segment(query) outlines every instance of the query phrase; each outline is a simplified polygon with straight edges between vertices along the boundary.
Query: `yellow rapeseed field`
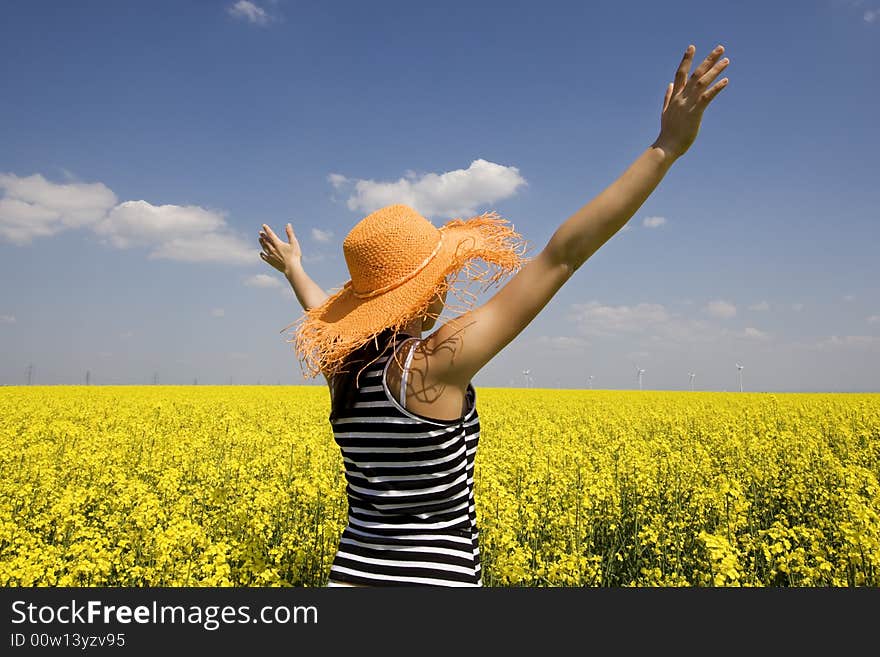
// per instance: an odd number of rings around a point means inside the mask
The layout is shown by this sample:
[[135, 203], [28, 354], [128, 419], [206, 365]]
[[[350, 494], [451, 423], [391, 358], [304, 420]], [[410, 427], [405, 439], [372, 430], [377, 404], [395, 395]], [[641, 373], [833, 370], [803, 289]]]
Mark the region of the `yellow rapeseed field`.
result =
[[[477, 388], [482, 434], [476, 462], [476, 492], [486, 586], [880, 586], [880, 394], [782, 394]], [[328, 422], [329, 400], [326, 388], [315, 386], [25, 386], [0, 389], [0, 585], [13, 586], [323, 586], [346, 516], [342, 461]]]

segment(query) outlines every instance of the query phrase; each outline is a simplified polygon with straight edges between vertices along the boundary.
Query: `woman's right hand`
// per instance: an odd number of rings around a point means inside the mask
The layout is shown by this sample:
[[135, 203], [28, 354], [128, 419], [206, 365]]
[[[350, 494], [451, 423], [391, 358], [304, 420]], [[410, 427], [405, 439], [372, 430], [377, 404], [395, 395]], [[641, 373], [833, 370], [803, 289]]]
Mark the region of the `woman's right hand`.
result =
[[703, 112], [716, 95], [727, 85], [728, 81], [726, 77], [710, 88], [713, 81], [729, 64], [729, 58], [720, 59], [725, 49], [720, 45], [711, 52], [688, 78], [688, 72], [692, 63], [695, 50], [695, 46], [689, 45], [677, 70], [673, 82], [667, 86], [661, 117], [661, 131], [654, 144], [675, 158], [679, 157], [687, 151], [697, 137]]
[[259, 234], [259, 241], [264, 250], [259, 254], [263, 260], [283, 274], [287, 274], [292, 267], [301, 263], [302, 254], [300, 246], [294, 234], [291, 224], [289, 223], [285, 226], [289, 242], [285, 242], [278, 237], [267, 224], [262, 224], [263, 229]]

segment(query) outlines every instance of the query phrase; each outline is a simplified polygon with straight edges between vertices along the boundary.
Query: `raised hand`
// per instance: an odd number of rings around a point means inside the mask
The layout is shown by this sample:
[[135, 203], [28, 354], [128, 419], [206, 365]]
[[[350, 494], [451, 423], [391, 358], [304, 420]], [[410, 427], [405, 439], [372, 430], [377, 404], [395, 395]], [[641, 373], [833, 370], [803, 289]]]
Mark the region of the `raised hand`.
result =
[[695, 46], [689, 45], [675, 74], [674, 81], [667, 86], [661, 117], [661, 131], [654, 145], [659, 146], [674, 157], [678, 157], [686, 152], [697, 137], [703, 113], [708, 105], [720, 91], [727, 86], [728, 78], [722, 78], [716, 85], [710, 87], [715, 79], [729, 64], [729, 58], [721, 58], [725, 48], [721, 45], [715, 48], [700, 64], [688, 78], [688, 74], [695, 52]]
[[259, 256], [267, 263], [282, 273], [288, 274], [293, 266], [301, 264], [302, 252], [291, 225], [287, 222], [286, 229], [289, 242], [285, 242], [276, 235], [268, 225], [262, 224], [263, 230], [259, 232], [259, 241], [263, 249]]

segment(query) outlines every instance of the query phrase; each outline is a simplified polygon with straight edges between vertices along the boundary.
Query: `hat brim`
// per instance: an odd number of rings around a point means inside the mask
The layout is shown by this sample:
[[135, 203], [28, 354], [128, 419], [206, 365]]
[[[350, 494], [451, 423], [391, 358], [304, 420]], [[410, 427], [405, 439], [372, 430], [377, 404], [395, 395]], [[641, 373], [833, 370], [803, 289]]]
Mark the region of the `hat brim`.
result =
[[[437, 253], [417, 275], [391, 290], [368, 298], [357, 297], [348, 283], [328, 298], [322, 305], [309, 310], [296, 322], [282, 330], [296, 326], [292, 340], [303, 369], [309, 378], [322, 372], [328, 376], [336, 370], [350, 352], [389, 328], [396, 332], [404, 327], [415, 317], [427, 314], [433, 300], [456, 284], [447, 279], [450, 273], [463, 272], [467, 281], [479, 281], [486, 284], [485, 289], [522, 266], [527, 243], [506, 221], [492, 211], [466, 220], [455, 219], [440, 227], [442, 243]], [[471, 294], [470, 301], [463, 299], [464, 311], [471, 307], [475, 296]], [[478, 259], [496, 268], [478, 268]]]

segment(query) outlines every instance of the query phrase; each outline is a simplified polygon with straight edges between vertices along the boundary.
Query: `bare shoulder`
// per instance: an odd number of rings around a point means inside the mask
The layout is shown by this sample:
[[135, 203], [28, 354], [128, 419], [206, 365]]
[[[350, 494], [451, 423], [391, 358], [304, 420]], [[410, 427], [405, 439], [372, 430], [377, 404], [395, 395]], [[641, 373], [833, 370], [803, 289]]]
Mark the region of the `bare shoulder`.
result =
[[528, 262], [491, 298], [482, 305], [446, 322], [425, 339], [424, 353], [429, 365], [428, 369], [431, 380], [445, 382], [464, 389], [477, 372], [483, 367], [522, 331], [546, 305], [573, 273], [572, 268], [545, 250]]
[[[432, 354], [427, 340], [421, 340], [415, 345], [406, 384], [405, 408], [414, 413], [430, 418], [445, 421], [458, 419], [462, 416], [467, 386], [453, 384], [437, 379], [433, 374], [437, 371], [432, 365]], [[400, 400], [400, 387], [403, 361], [410, 344], [396, 356], [392, 356], [388, 364], [386, 382], [389, 391], [396, 400]]]

